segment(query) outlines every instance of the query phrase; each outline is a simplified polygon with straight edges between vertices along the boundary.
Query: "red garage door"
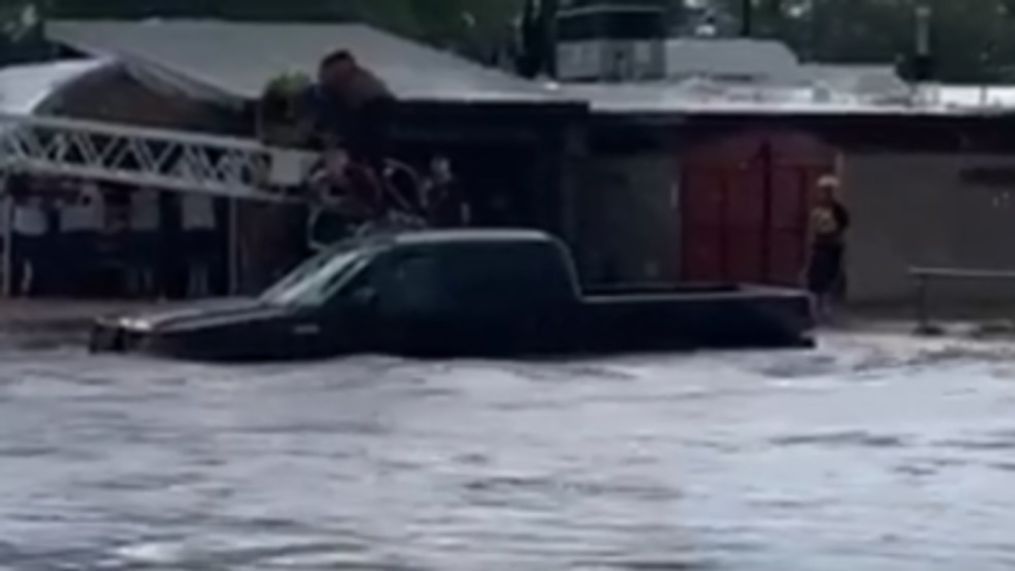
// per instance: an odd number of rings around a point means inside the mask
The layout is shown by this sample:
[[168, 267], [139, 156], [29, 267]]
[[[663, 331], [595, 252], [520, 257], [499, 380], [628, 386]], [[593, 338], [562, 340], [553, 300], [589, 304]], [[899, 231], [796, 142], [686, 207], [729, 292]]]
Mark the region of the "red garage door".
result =
[[789, 133], [748, 133], [696, 148], [684, 158], [682, 180], [682, 275], [688, 281], [730, 281], [788, 285], [797, 283], [806, 260], [808, 218], [815, 184], [818, 178], [835, 170], [835, 152], [812, 136]]

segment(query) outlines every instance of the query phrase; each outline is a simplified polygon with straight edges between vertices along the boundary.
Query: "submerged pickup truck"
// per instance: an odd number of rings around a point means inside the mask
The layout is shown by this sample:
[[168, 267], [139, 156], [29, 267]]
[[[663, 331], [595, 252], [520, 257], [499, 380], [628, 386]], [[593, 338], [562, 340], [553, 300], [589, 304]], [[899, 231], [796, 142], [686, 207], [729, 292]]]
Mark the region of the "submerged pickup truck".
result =
[[580, 289], [570, 254], [560, 241], [541, 232], [521, 230], [422, 231], [338, 245], [311, 259], [256, 299], [224, 301], [147, 315], [98, 319], [90, 337], [93, 352], [144, 352], [185, 359], [241, 361], [329, 357], [354, 353], [383, 353], [413, 356], [514, 356], [544, 354], [650, 351], [714, 347], [810, 347], [812, 322], [809, 295], [793, 289], [728, 285], [693, 285], [671, 288], [621, 289], [585, 294]]

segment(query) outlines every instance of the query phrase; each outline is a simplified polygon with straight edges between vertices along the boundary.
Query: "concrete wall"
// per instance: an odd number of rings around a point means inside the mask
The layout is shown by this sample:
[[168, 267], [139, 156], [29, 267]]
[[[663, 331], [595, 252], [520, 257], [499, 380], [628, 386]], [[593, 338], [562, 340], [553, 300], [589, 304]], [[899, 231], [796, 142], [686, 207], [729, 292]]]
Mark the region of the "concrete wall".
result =
[[680, 270], [680, 226], [678, 180], [676, 161], [672, 156], [661, 153], [588, 157], [579, 168], [577, 191], [572, 198], [575, 202], [573, 213], [577, 234], [579, 268], [585, 281], [593, 283], [604, 282], [644, 282], [677, 281]]
[[[969, 168], [996, 167], [1015, 168], [1015, 157], [967, 155], [847, 154], [843, 166], [844, 198], [853, 213], [854, 225], [849, 238], [850, 301], [862, 303], [896, 303], [912, 300], [913, 285], [907, 273], [909, 266], [937, 266], [967, 268], [1015, 270], [1015, 187], [973, 185], [963, 180], [962, 171]], [[982, 283], [945, 284], [934, 288], [934, 299], [961, 303], [1015, 301], [1015, 283]]]

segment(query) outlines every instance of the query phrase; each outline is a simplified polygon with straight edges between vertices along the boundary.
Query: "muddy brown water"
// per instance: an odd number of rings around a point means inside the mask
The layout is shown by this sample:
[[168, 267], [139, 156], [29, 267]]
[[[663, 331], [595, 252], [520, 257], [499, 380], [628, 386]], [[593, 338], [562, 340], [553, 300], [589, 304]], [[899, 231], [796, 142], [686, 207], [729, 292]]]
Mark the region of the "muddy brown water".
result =
[[0, 568], [13, 570], [340, 569], [895, 570], [1012, 569], [1015, 558], [1015, 345], [912, 341], [901, 337], [852, 334], [832, 337], [816, 352], [793, 352], [634, 356], [614, 359], [523, 363], [473, 361], [418, 362], [373, 356], [299, 365], [214, 367], [132, 358], [87, 356], [66, 340], [0, 343]]

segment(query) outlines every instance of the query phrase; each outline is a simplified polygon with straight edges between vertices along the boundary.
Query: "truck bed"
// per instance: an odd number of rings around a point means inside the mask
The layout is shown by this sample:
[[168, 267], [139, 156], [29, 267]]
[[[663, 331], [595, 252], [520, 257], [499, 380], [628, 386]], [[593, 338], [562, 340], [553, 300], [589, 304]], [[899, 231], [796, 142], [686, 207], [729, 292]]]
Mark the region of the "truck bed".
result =
[[581, 326], [589, 335], [595, 348], [599, 350], [639, 348], [708, 347], [755, 347], [800, 346], [812, 344], [809, 334], [813, 326], [809, 296], [805, 292], [773, 287], [699, 284], [676, 287], [643, 287], [633, 286], [599, 289], [582, 299]]
[[600, 284], [583, 287], [583, 295], [588, 298], [601, 297], [663, 295], [705, 294], [720, 293], [731, 293], [742, 291], [744, 287], [733, 284], [713, 283], [687, 283], [683, 284], [661, 283], [629, 283], [604, 285]]

